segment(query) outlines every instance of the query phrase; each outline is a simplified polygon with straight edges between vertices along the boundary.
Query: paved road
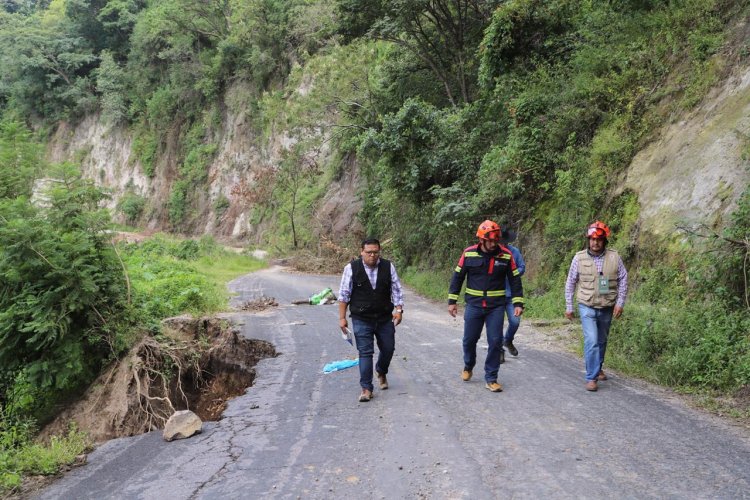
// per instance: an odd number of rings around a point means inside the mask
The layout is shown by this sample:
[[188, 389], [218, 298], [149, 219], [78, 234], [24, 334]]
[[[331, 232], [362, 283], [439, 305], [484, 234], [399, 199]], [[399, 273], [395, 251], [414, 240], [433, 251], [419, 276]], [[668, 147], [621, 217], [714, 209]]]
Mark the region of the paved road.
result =
[[408, 295], [403, 325], [397, 329], [397, 349], [389, 376], [391, 387], [367, 403], [358, 403], [358, 369], [322, 374], [324, 364], [356, 355], [354, 350], [337, 335], [337, 306], [294, 306], [289, 303], [327, 287], [338, 288], [338, 277], [289, 274], [276, 267], [232, 281], [240, 302], [263, 295], [275, 297], [282, 306], [256, 314], [234, 314], [245, 336], [272, 341], [281, 355], [260, 362], [255, 385], [243, 396], [231, 401], [222, 421], [204, 424], [204, 433], [191, 439], [166, 443], [158, 432], [110, 441], [92, 453], [86, 466], [74, 470], [43, 492], [41, 498], [133, 498], [156, 499], [271, 498], [482, 499], [505, 498], [750, 498], [750, 434], [689, 408], [659, 390], [615, 375], [595, 394], [583, 390], [583, 362], [567, 354], [532, 348], [522, 339], [533, 334], [523, 322], [517, 344], [521, 354], [501, 366], [500, 379], [506, 390], [498, 395], [485, 390], [481, 375], [468, 383], [460, 381], [462, 321], [449, 318], [445, 307]]

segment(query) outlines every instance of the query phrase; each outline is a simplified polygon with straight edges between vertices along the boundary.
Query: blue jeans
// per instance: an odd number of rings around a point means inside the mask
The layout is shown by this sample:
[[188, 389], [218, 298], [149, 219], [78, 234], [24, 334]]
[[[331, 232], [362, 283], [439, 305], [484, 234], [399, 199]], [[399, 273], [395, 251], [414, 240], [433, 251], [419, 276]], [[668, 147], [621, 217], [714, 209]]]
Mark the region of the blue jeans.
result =
[[470, 370], [476, 365], [476, 345], [481, 336], [482, 328], [486, 325], [488, 348], [484, 369], [485, 369], [485, 382], [496, 382], [500, 364], [500, 356], [502, 349], [502, 340], [503, 318], [505, 311], [505, 307], [486, 308], [466, 303], [464, 317], [464, 325], [463, 348], [464, 366]]
[[515, 308], [516, 307], [512, 302], [508, 302], [505, 307], [505, 313], [508, 319], [508, 325], [504, 335], [504, 342], [512, 342], [520, 324], [520, 316], [514, 316]]
[[579, 303], [579, 312], [582, 324], [584, 344], [584, 356], [586, 372], [586, 380], [590, 381], [595, 380], [603, 365], [606, 349], [608, 336], [613, 315], [613, 307], [607, 307], [599, 309], [590, 307]]
[[373, 392], [373, 367], [374, 341], [376, 341], [379, 350], [379, 354], [375, 369], [379, 374], [387, 374], [395, 349], [395, 327], [391, 318], [375, 321], [368, 321], [352, 317], [353, 330], [359, 355], [360, 386], [365, 389]]

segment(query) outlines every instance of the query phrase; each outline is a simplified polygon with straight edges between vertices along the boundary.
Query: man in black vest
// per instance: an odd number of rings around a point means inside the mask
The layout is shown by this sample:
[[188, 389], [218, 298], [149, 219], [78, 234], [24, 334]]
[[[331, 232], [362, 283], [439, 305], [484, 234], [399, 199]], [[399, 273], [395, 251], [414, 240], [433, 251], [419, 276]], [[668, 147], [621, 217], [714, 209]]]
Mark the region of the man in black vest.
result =
[[403, 311], [403, 296], [401, 284], [394, 265], [390, 261], [380, 258], [380, 243], [376, 238], [363, 240], [361, 247], [361, 258], [352, 260], [345, 268], [342, 276], [339, 294], [339, 326], [344, 333], [348, 327], [346, 312], [349, 307], [359, 356], [359, 364], [361, 392], [359, 402], [368, 402], [373, 396], [373, 364], [374, 342], [377, 341], [379, 355], [375, 367], [381, 391], [389, 388], [386, 375], [395, 350], [395, 327], [401, 322]]

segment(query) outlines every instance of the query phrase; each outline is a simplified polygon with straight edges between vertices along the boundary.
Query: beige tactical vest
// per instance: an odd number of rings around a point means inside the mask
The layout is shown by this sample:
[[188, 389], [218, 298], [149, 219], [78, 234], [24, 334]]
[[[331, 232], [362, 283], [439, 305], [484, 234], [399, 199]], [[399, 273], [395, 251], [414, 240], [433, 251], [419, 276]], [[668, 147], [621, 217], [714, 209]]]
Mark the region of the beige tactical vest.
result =
[[617, 297], [619, 255], [615, 250], [606, 249], [605, 252], [602, 274], [608, 277], [608, 292], [603, 295], [599, 295], [597, 278], [598, 272], [593, 258], [589, 255], [587, 250], [582, 250], [575, 255], [578, 262], [578, 270], [579, 276], [577, 296], [578, 302], [594, 308], [610, 307], [615, 305]]

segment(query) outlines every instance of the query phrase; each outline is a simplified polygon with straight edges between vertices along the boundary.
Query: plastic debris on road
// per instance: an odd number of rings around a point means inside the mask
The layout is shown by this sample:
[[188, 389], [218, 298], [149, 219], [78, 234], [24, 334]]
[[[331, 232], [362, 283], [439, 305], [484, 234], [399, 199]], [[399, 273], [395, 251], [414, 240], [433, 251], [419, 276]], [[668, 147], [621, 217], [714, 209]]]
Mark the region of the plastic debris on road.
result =
[[353, 342], [352, 337], [353, 339], [353, 333], [348, 327], [344, 329], [346, 330], [341, 332], [341, 333], [343, 340], [347, 341], [349, 344], [353, 346]]
[[326, 288], [319, 293], [312, 295], [309, 299], [309, 303], [315, 305], [324, 305], [329, 303], [333, 303], [336, 301], [336, 297], [331, 288]]
[[323, 369], [323, 373], [330, 373], [336, 371], [343, 370], [355, 366], [359, 364], [359, 359], [349, 360], [344, 360], [336, 361], [326, 364]]
[[291, 304], [300, 305], [305, 304], [318, 305], [322, 305], [333, 304], [337, 302], [337, 298], [331, 288], [326, 288], [318, 293], [312, 295], [306, 299], [301, 299], [293, 300]]

